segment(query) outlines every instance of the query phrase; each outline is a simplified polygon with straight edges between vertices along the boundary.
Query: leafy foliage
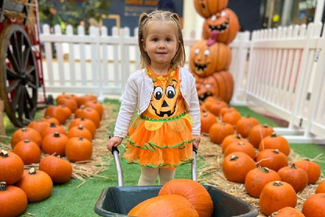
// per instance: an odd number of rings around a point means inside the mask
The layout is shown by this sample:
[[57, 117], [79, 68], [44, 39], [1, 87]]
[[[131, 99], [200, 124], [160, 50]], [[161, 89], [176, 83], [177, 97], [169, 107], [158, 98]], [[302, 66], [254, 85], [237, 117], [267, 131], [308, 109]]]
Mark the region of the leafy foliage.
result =
[[44, 23], [48, 24], [52, 27], [57, 24], [61, 26], [62, 31], [65, 33], [66, 25], [72, 25], [75, 32], [79, 24], [80, 25], [85, 25], [85, 27], [90, 27], [90, 20], [96, 21], [98, 24], [102, 19], [102, 15], [108, 15], [108, 9], [111, 5], [112, 0], [88, 0], [84, 1], [70, 0], [67, 1], [63, 0], [50, 0], [52, 1], [44, 0], [39, 0], [38, 2], [39, 16], [40, 20]]

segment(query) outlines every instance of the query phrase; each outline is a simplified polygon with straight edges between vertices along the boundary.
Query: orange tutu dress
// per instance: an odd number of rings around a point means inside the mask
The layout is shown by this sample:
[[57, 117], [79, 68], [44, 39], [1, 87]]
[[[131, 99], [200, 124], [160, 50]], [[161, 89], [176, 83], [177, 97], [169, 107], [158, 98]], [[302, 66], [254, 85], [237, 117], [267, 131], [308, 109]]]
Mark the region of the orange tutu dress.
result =
[[126, 142], [126, 151], [123, 156], [123, 160], [129, 163], [136, 163], [140, 165], [155, 168], [168, 168], [173, 170], [177, 166], [193, 161], [192, 143], [194, 140], [192, 134], [192, 118], [189, 114], [185, 112], [185, 103], [180, 91], [179, 68], [175, 67], [166, 75], [157, 75], [148, 67], [147, 72], [148, 76], [153, 80], [154, 88], [150, 103], [146, 111], [136, 117], [130, 127], [128, 132], [128, 136]]

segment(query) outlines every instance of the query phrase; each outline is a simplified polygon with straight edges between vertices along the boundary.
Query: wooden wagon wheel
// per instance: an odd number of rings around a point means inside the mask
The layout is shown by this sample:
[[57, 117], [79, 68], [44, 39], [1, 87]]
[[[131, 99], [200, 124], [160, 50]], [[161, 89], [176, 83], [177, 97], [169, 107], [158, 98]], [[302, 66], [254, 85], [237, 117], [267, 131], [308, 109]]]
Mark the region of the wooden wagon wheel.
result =
[[17, 127], [22, 127], [26, 125], [34, 118], [37, 107], [38, 87], [38, 79], [37, 68], [35, 59], [30, 41], [24, 29], [18, 25], [13, 24], [5, 27], [0, 36], [0, 96], [4, 102], [5, 107], [5, 111], [13, 124]]

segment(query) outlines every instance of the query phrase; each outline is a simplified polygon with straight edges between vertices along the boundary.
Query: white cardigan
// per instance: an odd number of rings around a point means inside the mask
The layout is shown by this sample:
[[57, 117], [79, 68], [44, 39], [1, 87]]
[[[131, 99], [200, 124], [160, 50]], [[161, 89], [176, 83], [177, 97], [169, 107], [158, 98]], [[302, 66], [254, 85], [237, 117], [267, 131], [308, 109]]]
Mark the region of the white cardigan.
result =
[[[128, 129], [133, 117], [135, 111], [138, 107], [138, 114], [143, 113], [148, 107], [150, 103], [151, 97], [154, 87], [152, 80], [148, 76], [145, 72], [145, 69], [141, 69], [130, 75], [128, 79], [122, 99], [120, 110], [118, 115], [114, 132], [114, 136], [125, 138], [127, 134]], [[193, 120], [192, 131], [192, 135], [200, 135], [201, 126], [200, 117], [200, 111], [198, 98], [195, 83], [195, 79], [191, 73], [186, 69], [184, 67], [180, 67], [179, 74], [181, 82], [180, 91], [182, 95], [185, 100], [185, 108], [188, 113], [192, 116]]]

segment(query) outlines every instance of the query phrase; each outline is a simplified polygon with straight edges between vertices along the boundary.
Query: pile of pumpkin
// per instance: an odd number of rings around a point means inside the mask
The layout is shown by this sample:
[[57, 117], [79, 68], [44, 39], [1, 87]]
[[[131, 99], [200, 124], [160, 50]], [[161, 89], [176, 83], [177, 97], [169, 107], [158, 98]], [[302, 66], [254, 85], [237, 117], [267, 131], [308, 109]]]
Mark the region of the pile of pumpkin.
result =
[[165, 216], [172, 216], [201, 217], [211, 217], [213, 213], [214, 207], [212, 199], [209, 193], [204, 186], [195, 181], [187, 179], [176, 179], [170, 181], [163, 185], [158, 194], [158, 196], [150, 198], [140, 203], [130, 210], [128, 214], [130, 216], [144, 216], [148, 217]]
[[[287, 211], [300, 214], [296, 216], [303, 216], [299, 210], [295, 209], [297, 202], [297, 193], [303, 191], [308, 184], [314, 184], [319, 180], [321, 173], [320, 166], [316, 163], [309, 160], [298, 160], [291, 165], [288, 165], [288, 156], [290, 152], [290, 147], [288, 142], [283, 136], [277, 135], [272, 127], [260, 124], [254, 117], [242, 117], [240, 113], [233, 107], [228, 106], [221, 98], [209, 96], [201, 105], [201, 126], [202, 133], [208, 133], [211, 142], [220, 145], [224, 156], [222, 166], [222, 170], [225, 177], [228, 181], [244, 184], [246, 190], [249, 195], [255, 198], [259, 198], [260, 211], [268, 216], [275, 212], [282, 212]], [[325, 179], [316, 187], [315, 194], [309, 196], [303, 204], [302, 212], [306, 217], [325, 216]]]
[[[51, 194], [53, 187], [53, 183], [58, 184], [62, 184], [69, 181], [73, 172], [73, 168], [70, 162], [85, 162], [91, 159], [93, 150], [92, 141], [95, 135], [96, 131], [100, 126], [100, 122], [103, 115], [103, 107], [95, 95], [83, 95], [79, 97], [72, 94], [60, 94], [56, 100], [57, 104], [48, 106], [45, 111], [44, 116], [40, 121], [31, 121], [26, 127], [18, 129], [14, 132], [11, 138], [11, 143], [12, 151], [1, 150], [0, 155], [0, 205], [1, 209], [0, 216], [17, 216], [24, 212], [27, 207], [28, 202], [38, 202], [48, 198]], [[63, 126], [67, 120], [72, 117], [74, 113], [74, 119], [70, 122], [68, 131]], [[38, 163], [38, 170], [33, 166]]]

